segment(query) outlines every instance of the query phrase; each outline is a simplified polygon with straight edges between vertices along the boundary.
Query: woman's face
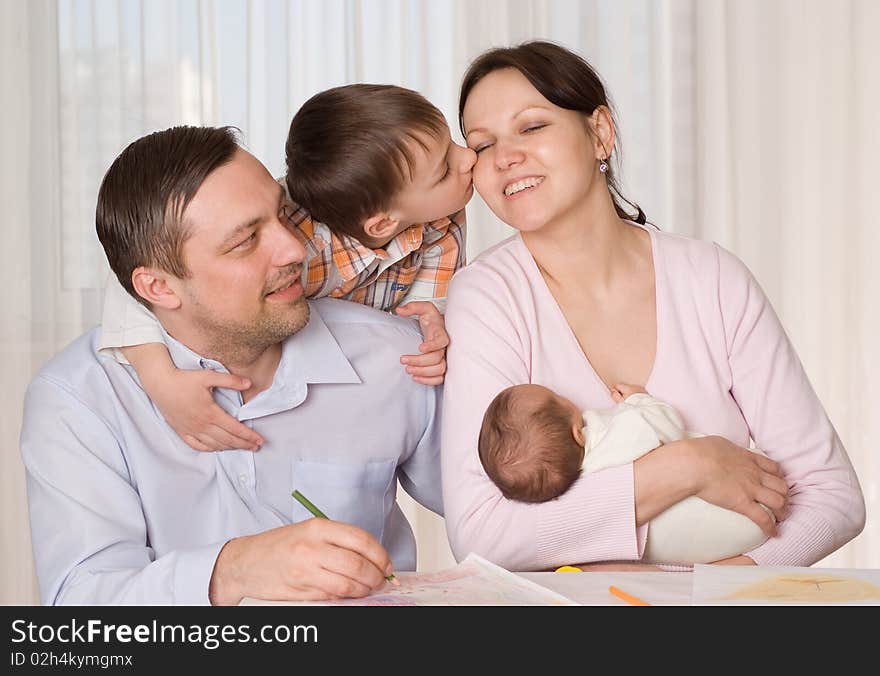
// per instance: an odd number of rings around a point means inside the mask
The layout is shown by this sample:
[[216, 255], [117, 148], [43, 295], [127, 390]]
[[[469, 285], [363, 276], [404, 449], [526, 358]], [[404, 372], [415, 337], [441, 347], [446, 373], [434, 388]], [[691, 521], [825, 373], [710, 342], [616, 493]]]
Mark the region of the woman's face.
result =
[[565, 218], [586, 205], [590, 192], [599, 186], [605, 191], [605, 185], [596, 160], [605, 155], [602, 146], [589, 131], [590, 120], [582, 113], [557, 107], [549, 101], [516, 69], [509, 68], [489, 73], [473, 87], [465, 103], [463, 117], [467, 145], [477, 152], [477, 162], [473, 171], [474, 186], [492, 211], [504, 222], [523, 232], [533, 231]]

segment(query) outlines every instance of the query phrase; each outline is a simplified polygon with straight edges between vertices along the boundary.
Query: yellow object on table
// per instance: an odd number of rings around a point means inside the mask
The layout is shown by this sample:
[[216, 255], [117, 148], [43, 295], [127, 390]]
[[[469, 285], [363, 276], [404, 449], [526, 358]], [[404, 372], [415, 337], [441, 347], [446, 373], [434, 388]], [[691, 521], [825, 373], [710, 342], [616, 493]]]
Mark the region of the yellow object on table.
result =
[[575, 567], [566, 565], [560, 567], [555, 570], [555, 572], [582, 572], [582, 569]]

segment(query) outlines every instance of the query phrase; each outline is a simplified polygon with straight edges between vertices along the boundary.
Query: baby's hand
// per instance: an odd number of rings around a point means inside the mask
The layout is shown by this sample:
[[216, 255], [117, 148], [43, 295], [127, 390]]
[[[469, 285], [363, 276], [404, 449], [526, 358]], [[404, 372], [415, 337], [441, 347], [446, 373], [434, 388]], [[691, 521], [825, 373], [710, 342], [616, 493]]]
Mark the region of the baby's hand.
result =
[[647, 393], [647, 391], [641, 386], [619, 383], [611, 388], [611, 394], [612, 398], [616, 403], [620, 403], [633, 394], [640, 393]]
[[143, 383], [146, 391], [162, 413], [168, 423], [191, 448], [198, 451], [216, 451], [230, 449], [257, 450], [264, 440], [258, 434], [225, 412], [213, 399], [212, 390], [216, 387], [245, 391], [251, 387], [250, 381], [239, 376], [211, 371], [182, 370], [175, 369], [171, 372], [164, 372], [161, 382]]
[[449, 344], [449, 337], [446, 331], [444, 318], [435, 305], [428, 301], [413, 301], [396, 309], [397, 314], [401, 316], [417, 315], [424, 340], [419, 347], [420, 355], [405, 355], [401, 357], [401, 363], [406, 365], [406, 370], [412, 377], [415, 382], [427, 385], [438, 385], [443, 383], [446, 370], [445, 350]]

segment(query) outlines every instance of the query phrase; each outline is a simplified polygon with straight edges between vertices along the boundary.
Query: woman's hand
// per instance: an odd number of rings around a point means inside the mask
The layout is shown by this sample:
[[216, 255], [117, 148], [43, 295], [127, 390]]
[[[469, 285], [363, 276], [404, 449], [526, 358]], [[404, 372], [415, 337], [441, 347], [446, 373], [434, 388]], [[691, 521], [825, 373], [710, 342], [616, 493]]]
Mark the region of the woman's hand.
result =
[[601, 562], [579, 563], [574, 566], [581, 569], [582, 572], [663, 572], [663, 569], [655, 565], [649, 563], [631, 562]]
[[752, 566], [757, 565], [753, 559], [745, 555], [741, 555], [713, 562], [711, 563], [714, 565], [748, 565]]
[[753, 521], [769, 536], [776, 535], [776, 524], [763, 505], [771, 510], [777, 521], [782, 521], [788, 495], [788, 487], [778, 464], [762, 455], [754, 453], [718, 436], [707, 436], [686, 441], [692, 450], [691, 464], [694, 469], [696, 481], [694, 494], [707, 502], [744, 514]]

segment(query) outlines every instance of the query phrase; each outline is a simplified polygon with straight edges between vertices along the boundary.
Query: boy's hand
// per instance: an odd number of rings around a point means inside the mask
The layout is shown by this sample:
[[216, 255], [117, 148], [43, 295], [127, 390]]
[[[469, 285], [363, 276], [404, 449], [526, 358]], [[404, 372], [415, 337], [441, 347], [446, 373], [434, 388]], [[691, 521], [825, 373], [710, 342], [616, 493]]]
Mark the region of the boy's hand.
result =
[[257, 450], [264, 440], [258, 434], [225, 412], [213, 399], [212, 390], [216, 387], [241, 391], [248, 390], [252, 384], [247, 379], [231, 374], [219, 373], [209, 370], [200, 371], [175, 369], [171, 372], [165, 372], [161, 381], [152, 384], [142, 381], [147, 392], [162, 413], [169, 424], [188, 446], [198, 451], [216, 451], [230, 449]]
[[412, 301], [396, 309], [396, 313], [401, 316], [417, 316], [424, 340], [419, 347], [420, 355], [403, 355], [400, 360], [415, 382], [427, 385], [438, 385], [443, 383], [446, 370], [446, 349], [450, 342], [445, 327], [445, 321], [443, 316], [431, 301]]

